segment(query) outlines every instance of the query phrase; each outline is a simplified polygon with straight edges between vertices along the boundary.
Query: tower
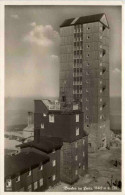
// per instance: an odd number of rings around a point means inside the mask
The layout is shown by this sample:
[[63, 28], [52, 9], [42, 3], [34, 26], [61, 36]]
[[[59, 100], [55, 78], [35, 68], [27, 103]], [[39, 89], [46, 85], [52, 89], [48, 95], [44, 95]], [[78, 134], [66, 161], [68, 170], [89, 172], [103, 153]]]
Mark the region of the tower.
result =
[[91, 150], [97, 151], [96, 150], [101, 147], [105, 147], [109, 145], [109, 132], [110, 128], [109, 115], [109, 27], [107, 19], [105, 14], [99, 14], [95, 15], [81, 17], [68, 19], [64, 21], [60, 28], [61, 43], [60, 50], [60, 100], [68, 104], [72, 102], [82, 102], [82, 110], [84, 113], [84, 129], [89, 133], [88, 142], [90, 151]]

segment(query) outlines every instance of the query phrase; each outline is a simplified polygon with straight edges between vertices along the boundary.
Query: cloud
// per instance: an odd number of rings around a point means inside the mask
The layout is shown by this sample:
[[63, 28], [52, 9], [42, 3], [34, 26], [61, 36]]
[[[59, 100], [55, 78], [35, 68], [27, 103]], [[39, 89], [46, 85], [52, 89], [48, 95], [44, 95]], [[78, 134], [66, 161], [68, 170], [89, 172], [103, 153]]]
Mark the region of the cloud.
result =
[[32, 44], [33, 44], [44, 47], [52, 47], [55, 43], [59, 43], [60, 38], [59, 37], [59, 33], [55, 31], [54, 30], [52, 26], [50, 25], [42, 26], [44, 25], [36, 25], [36, 24], [35, 22], [31, 23], [31, 25], [33, 28], [28, 34], [27, 32], [27, 36], [26, 34], [23, 40]]
[[11, 18], [18, 19], [19, 19], [19, 16], [17, 14], [13, 14], [12, 13]]
[[30, 26], [34, 27], [35, 25], [36, 27], [36, 23], [34, 22], [33, 22], [29, 24], [31, 25]]

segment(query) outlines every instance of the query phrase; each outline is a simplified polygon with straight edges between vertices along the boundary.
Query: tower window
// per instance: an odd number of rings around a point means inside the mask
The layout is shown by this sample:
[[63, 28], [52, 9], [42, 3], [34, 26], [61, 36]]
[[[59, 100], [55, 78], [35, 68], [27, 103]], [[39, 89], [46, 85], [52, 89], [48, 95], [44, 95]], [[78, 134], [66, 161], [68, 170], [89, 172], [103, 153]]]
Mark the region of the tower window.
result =
[[41, 129], [44, 129], [44, 125], [45, 124], [41, 123]]
[[85, 140], [83, 138], [83, 146], [85, 144]]
[[84, 158], [85, 154], [83, 151], [83, 156]]
[[76, 130], [76, 136], [80, 135], [79, 134], [79, 127], [77, 127]]
[[78, 170], [75, 170], [75, 175], [78, 175]]
[[100, 86], [102, 83], [102, 81], [100, 81]]
[[43, 186], [43, 179], [42, 177], [39, 181], [39, 185], [42, 186]]
[[79, 114], [76, 114], [76, 122], [79, 122]]
[[102, 89], [100, 89], [100, 93], [102, 93]]
[[55, 167], [56, 165], [56, 160], [53, 160], [52, 162], [52, 166]]
[[100, 115], [100, 119], [102, 119], [102, 115]]
[[102, 102], [102, 98], [100, 98], [100, 102]]
[[76, 154], [75, 158], [76, 162], [78, 160], [78, 156]]
[[86, 119], [90, 118], [88, 117], [90, 116], [86, 115]]
[[78, 146], [77, 142], [75, 142], [75, 148], [79, 147]]
[[101, 70], [100, 75], [102, 75], [102, 71]]
[[62, 96], [62, 101], [65, 102], [66, 100], [66, 96]]
[[34, 190], [38, 188], [38, 183], [36, 182], [38, 181], [34, 182]]
[[100, 107], [100, 112], [102, 109], [102, 107]]
[[53, 175], [52, 178], [53, 181], [55, 181], [56, 177], [56, 175]]
[[49, 121], [50, 123], [54, 123], [54, 114], [50, 114], [49, 117]]

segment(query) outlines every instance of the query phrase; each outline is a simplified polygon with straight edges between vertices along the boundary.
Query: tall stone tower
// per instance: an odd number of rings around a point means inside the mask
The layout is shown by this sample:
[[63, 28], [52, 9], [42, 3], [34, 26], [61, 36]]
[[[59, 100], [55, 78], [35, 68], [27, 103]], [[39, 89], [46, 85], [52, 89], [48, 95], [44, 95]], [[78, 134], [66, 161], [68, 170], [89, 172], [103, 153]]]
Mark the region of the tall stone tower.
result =
[[107, 19], [105, 14], [99, 14], [95, 15], [81, 17], [68, 19], [63, 22], [63, 23], [60, 27], [61, 44], [60, 51], [60, 65], [61, 63], [60, 72], [60, 100], [68, 105], [72, 102], [82, 102], [82, 110], [84, 113], [84, 129], [89, 133], [88, 142], [89, 146], [89, 150], [95, 151], [101, 147], [105, 147], [109, 145], [109, 132], [110, 128], [109, 113], [109, 27]]

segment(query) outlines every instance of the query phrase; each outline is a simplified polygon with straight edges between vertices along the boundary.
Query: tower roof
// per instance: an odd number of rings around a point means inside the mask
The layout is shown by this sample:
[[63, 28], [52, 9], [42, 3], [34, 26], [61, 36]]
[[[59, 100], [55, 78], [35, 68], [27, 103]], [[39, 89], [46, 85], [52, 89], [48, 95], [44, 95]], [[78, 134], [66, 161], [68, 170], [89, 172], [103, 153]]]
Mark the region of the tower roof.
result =
[[67, 19], [64, 21], [60, 27], [72, 26], [73, 25], [83, 24], [95, 22], [100, 22], [104, 24], [108, 29], [109, 27], [106, 17], [104, 13], [100, 13], [100, 14], [85, 16], [75, 18]]

